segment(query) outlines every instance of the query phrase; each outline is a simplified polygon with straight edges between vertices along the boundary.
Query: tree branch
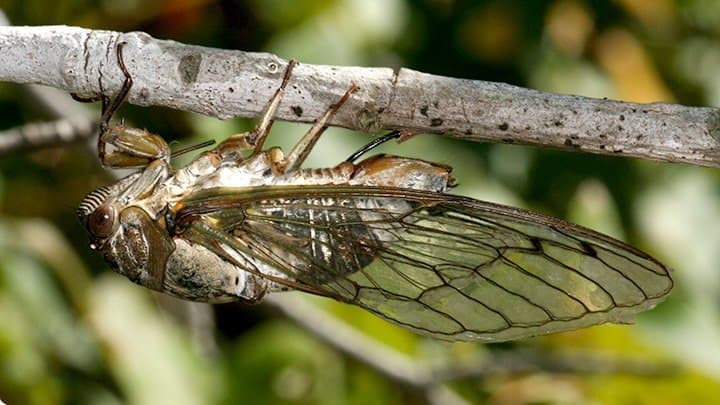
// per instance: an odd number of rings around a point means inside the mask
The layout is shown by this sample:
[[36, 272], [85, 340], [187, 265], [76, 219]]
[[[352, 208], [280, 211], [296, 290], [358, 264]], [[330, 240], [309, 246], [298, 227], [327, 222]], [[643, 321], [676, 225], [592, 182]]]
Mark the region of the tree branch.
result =
[[[382, 129], [399, 129], [419, 133], [432, 133], [476, 141], [511, 143], [603, 154], [611, 154], [716, 167], [720, 166], [720, 114], [717, 109], [664, 104], [637, 104], [539, 92], [505, 84], [443, 77], [405, 69], [345, 67], [301, 64], [295, 70], [277, 117], [281, 119], [302, 122], [312, 122], [354, 82], [361, 88], [332, 120], [330, 124], [367, 132], [375, 132]], [[84, 95], [115, 94], [123, 81], [115, 57], [115, 44], [121, 40], [128, 43], [124, 50], [125, 60], [135, 82], [128, 101], [141, 105], [160, 105], [222, 118], [257, 116], [277, 86], [287, 62], [271, 54], [214, 49], [155, 39], [141, 32], [122, 33], [61, 26], [44, 27], [0, 27], [0, 80], [22, 83], [40, 83]]]
[[263, 302], [271, 305], [299, 325], [332, 346], [349, 356], [369, 366], [398, 383], [417, 390], [424, 391], [440, 383], [461, 379], [480, 378], [501, 374], [515, 374], [533, 372], [580, 373], [605, 374], [622, 373], [646, 376], [664, 376], [678, 373], [678, 366], [673, 363], [604, 356], [594, 353], [583, 353], [565, 354], [557, 353], [543, 354], [535, 351], [523, 350], [496, 353], [475, 361], [467, 361], [464, 365], [452, 364], [440, 367], [415, 360], [406, 355], [384, 346], [348, 324], [328, 315], [325, 311], [297, 296], [290, 294], [272, 294], [264, 298]]
[[0, 156], [24, 150], [66, 145], [70, 143], [84, 141], [97, 132], [97, 126], [91, 124], [85, 117], [79, 118], [73, 118], [59, 119], [54, 121], [28, 124], [3, 131], [0, 131]]

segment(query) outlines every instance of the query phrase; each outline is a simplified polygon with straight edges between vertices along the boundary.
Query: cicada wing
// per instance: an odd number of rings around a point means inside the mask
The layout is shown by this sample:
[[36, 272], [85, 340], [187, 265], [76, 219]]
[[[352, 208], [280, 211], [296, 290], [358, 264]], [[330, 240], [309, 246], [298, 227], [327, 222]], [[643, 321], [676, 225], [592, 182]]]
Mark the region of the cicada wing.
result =
[[636, 313], [652, 308], [668, 294], [673, 284], [668, 269], [650, 256], [617, 240], [571, 223], [527, 211], [466, 198], [420, 191], [363, 187], [309, 187], [305, 186], [238, 190], [220, 189], [201, 191], [189, 197], [178, 214], [180, 220], [196, 215], [209, 216], [217, 226], [236, 240], [238, 249], [265, 263], [269, 263], [285, 276], [279, 281], [297, 288], [358, 305], [411, 330], [441, 339], [500, 341], [580, 328], [607, 322], [628, 323]]

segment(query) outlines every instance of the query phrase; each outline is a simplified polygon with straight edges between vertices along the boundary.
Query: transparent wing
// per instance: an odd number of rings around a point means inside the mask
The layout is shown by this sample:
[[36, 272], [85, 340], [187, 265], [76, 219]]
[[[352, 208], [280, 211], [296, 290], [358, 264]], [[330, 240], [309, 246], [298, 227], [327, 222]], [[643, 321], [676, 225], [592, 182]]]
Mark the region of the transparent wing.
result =
[[[283, 275], [272, 279], [298, 289], [327, 296], [363, 307], [390, 321], [425, 335], [452, 340], [502, 341], [579, 328], [607, 322], [628, 323], [635, 313], [652, 308], [668, 294], [673, 284], [668, 269], [648, 255], [619, 241], [571, 223], [527, 211], [461, 197], [419, 191], [362, 187], [309, 187], [305, 186], [255, 189], [214, 189], [198, 192], [186, 199], [177, 215], [178, 224], [190, 224], [201, 216], [225, 237], [225, 245], [274, 267]], [[204, 243], [229, 260], [234, 257], [206, 239]]]

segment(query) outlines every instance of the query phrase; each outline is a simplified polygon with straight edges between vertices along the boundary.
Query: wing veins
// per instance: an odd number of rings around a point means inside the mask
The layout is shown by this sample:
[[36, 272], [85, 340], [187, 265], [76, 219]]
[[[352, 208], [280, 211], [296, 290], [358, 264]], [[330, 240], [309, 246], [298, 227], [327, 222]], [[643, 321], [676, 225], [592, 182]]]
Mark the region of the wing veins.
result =
[[[586, 304], [576, 297], [569, 293], [563, 289], [532, 273], [523, 268], [522, 266], [516, 263], [507, 257], [501, 252], [500, 257], [503, 261], [505, 263], [509, 264], [509, 267], [527, 276], [535, 279], [541, 283], [557, 291], [566, 296], [571, 300], [577, 302], [584, 309], [586, 313], [593, 313], [586, 305]], [[527, 253], [535, 253], [531, 250], [528, 250]], [[555, 318], [558, 319], [565, 319], [563, 318]]]

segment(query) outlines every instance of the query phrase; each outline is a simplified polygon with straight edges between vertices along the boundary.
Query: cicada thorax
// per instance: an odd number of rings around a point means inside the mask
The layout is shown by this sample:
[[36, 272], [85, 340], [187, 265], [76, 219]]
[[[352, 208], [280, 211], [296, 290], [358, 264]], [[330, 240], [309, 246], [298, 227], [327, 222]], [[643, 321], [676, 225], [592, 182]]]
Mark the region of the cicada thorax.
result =
[[[251, 228], [253, 234], [262, 233], [272, 237], [283, 248], [259, 253], [277, 259], [290, 274], [277, 273], [260, 261], [254, 264], [260, 273], [270, 272], [269, 276], [292, 279], [292, 273], [302, 274], [306, 282], [317, 285], [331, 282], [358, 271], [371, 263], [384, 248], [399, 240], [398, 234], [403, 225], [386, 222], [389, 215], [399, 217], [418, 208], [418, 201], [405, 201], [394, 198], [366, 198], [350, 193], [336, 197], [314, 197], [312, 191], [299, 197], [250, 203], [240, 212], [234, 212], [234, 202], [228, 202], [226, 212], [209, 202], [207, 209], [212, 212], [212, 220], [217, 226], [240, 240], [252, 239], [246, 230]], [[321, 187], [348, 187], [365, 186], [415, 190], [442, 193], [453, 183], [449, 167], [420, 160], [384, 155], [377, 155], [357, 164], [345, 162], [333, 168], [317, 169], [304, 169], [284, 174], [267, 181], [281, 194], [284, 190], [297, 190], [297, 186], [316, 187], [321, 194]], [[180, 209], [179, 220], [184, 226], [196, 219]], [[242, 190], [238, 190], [238, 201], [243, 201]], [[195, 210], [192, 215], [197, 215], [203, 212]], [[312, 280], [307, 280], [310, 273]]]

